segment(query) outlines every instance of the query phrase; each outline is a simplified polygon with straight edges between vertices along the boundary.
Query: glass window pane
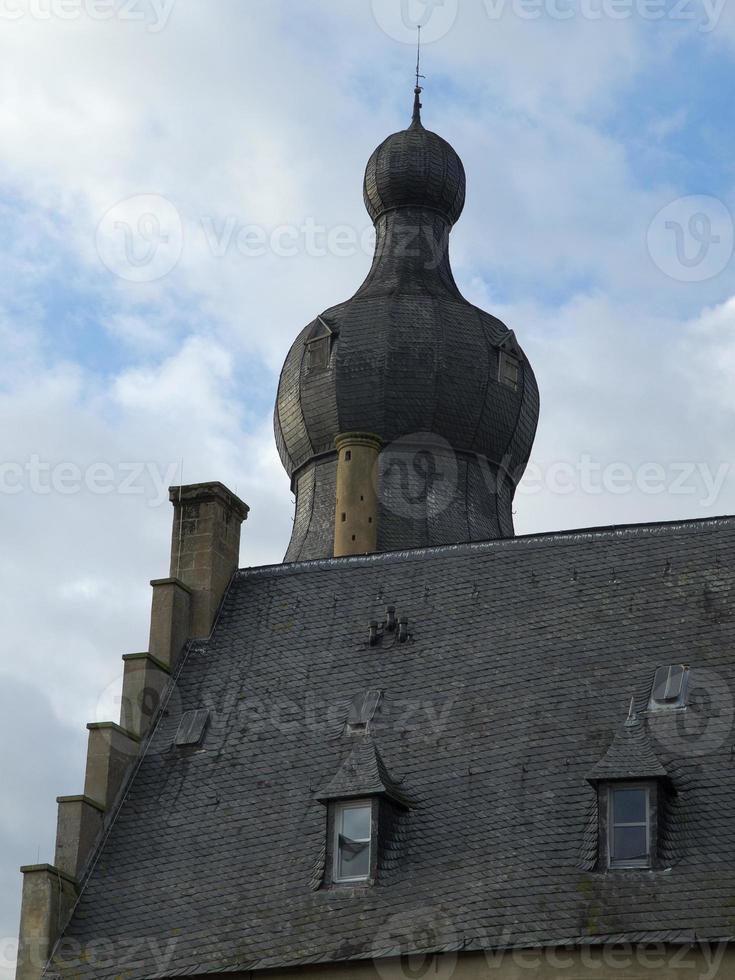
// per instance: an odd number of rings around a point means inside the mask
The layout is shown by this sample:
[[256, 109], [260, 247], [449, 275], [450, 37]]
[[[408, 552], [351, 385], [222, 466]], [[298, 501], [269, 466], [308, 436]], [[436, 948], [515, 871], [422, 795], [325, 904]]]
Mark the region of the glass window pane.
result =
[[647, 827], [615, 827], [613, 834], [613, 860], [620, 861], [644, 860], [648, 858], [647, 841]]
[[371, 836], [371, 805], [346, 808], [342, 810], [342, 832], [344, 836], [353, 840], [369, 840]]
[[682, 666], [672, 666], [669, 671], [668, 681], [665, 693], [667, 700], [677, 700], [681, 693], [684, 673]]
[[370, 843], [355, 843], [345, 838], [340, 835], [340, 862], [339, 877], [343, 879], [352, 878], [368, 877], [370, 869]]
[[679, 665], [659, 668], [655, 676], [653, 694], [653, 700], [660, 703], [676, 701], [681, 697], [684, 677], [684, 667]]
[[619, 789], [613, 791], [613, 821], [614, 825], [629, 823], [645, 823], [647, 819], [647, 794], [645, 789]]

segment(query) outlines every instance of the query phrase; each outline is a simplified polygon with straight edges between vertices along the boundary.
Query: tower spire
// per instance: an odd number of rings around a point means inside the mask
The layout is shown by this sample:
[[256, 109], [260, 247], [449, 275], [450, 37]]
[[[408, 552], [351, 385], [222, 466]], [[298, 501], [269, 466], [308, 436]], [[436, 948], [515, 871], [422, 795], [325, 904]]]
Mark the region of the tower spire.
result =
[[420, 73], [421, 41], [421, 26], [419, 25], [417, 29], [418, 33], [417, 50], [416, 77], [416, 82], [414, 92], [415, 95], [414, 104], [412, 126], [417, 127], [422, 126], [420, 111], [422, 107], [420, 96], [422, 92], [422, 87], [419, 80], [426, 77]]

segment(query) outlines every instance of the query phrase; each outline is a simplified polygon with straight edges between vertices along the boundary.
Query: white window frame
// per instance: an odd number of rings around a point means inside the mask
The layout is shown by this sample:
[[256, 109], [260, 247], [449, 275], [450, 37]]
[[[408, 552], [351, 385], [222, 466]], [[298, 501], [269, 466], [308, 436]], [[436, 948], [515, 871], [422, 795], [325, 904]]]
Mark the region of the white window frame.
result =
[[[334, 882], [342, 884], [346, 883], [365, 882], [369, 880], [371, 876], [373, 843], [372, 825], [373, 821], [373, 801], [369, 799], [363, 799], [334, 804], [334, 829], [332, 862], [333, 860], [333, 878]], [[339, 839], [342, 829], [342, 819], [344, 812], [351, 809], [368, 809], [370, 816], [370, 835], [366, 840], [359, 839], [355, 843], [366, 843], [368, 847], [368, 872], [364, 876], [350, 877], [341, 877], [339, 873], [341, 867]]]
[[[651, 790], [650, 784], [629, 784], [609, 785], [608, 790], [608, 806], [607, 810], [608, 826], [608, 865], [610, 869], [643, 869], [650, 868], [652, 863]], [[646, 807], [645, 825], [646, 831], [646, 858], [638, 860], [615, 860], [614, 855], [614, 836], [616, 827], [639, 827], [644, 825], [640, 822], [630, 823], [614, 823], [614, 795], [616, 791], [631, 791], [629, 790], [645, 791]]]

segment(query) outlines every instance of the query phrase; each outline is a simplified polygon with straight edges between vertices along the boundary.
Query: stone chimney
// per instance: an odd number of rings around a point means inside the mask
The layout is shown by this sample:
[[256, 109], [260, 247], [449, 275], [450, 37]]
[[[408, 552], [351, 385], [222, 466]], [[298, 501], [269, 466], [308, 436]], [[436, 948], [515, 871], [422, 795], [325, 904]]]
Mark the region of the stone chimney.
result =
[[191, 591], [190, 636], [197, 637], [208, 637], [221, 600], [239, 561], [241, 525], [247, 518], [249, 507], [221, 483], [214, 482], [170, 488], [169, 495], [174, 507], [174, 520], [172, 538], [170, 576], [184, 583]]
[[154, 580], [148, 651], [123, 655], [124, 671], [120, 722], [96, 722], [88, 725], [89, 733], [84, 795], [59, 797], [55, 865], [23, 866], [24, 879], [19, 949], [16, 980], [40, 980], [46, 964], [76, 902], [80, 878], [124, 792], [133, 765], [170, 686], [175, 665], [188, 640], [210, 635], [218, 609], [239, 562], [241, 524], [247, 517], [249, 507], [219, 482], [169, 488], [174, 509], [170, 578]]

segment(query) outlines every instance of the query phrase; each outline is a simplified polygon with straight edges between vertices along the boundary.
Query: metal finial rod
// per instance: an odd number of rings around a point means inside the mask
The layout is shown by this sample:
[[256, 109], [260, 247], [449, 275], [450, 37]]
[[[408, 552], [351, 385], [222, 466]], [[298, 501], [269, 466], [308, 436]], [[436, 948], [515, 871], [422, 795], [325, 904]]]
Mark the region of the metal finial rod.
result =
[[420, 74], [421, 39], [421, 25], [418, 25], [417, 30], [418, 34], [417, 47], [416, 81], [416, 88], [420, 90], [420, 79], [424, 77], [424, 76]]
[[420, 97], [422, 90], [419, 80], [425, 77], [420, 72], [421, 40], [421, 27], [419, 24], [418, 29], [417, 56], [415, 94], [412, 127], [421, 127], [421, 119], [420, 115], [421, 105]]

